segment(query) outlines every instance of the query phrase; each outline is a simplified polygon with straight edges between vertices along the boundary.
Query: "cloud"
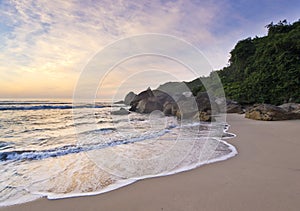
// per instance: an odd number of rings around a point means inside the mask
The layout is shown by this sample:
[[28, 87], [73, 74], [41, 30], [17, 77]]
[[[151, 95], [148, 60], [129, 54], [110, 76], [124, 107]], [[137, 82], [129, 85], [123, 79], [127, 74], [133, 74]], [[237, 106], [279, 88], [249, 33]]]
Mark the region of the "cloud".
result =
[[[64, 95], [69, 97], [73, 94], [68, 92], [76, 85], [76, 78], [92, 56], [109, 44], [116, 40], [134, 35], [146, 33], [156, 33], [169, 34], [184, 39], [199, 48], [212, 64], [213, 68], [218, 69], [225, 65], [228, 59], [228, 53], [236, 42], [251, 32], [257, 31], [261, 32], [265, 29], [257, 27], [265, 21], [256, 18], [256, 13], [251, 18], [243, 15], [251, 13], [244, 10], [252, 8], [243, 8], [239, 11], [240, 6], [246, 4], [241, 1], [240, 3], [227, 0], [222, 1], [212, 0], [203, 1], [189, 0], [151, 0], [135, 1], [119, 0], [115, 1], [107, 0], [87, 0], [83, 1], [73, 0], [66, 1], [56, 0], [28, 0], [24, 1], [18, 0], [0, 1], [0, 43], [0, 68], [0, 91], [0, 96], [16, 96], [10, 87], [16, 84], [20, 87], [26, 87], [29, 82], [46, 95], [47, 87], [52, 87], [53, 95], [63, 95], [61, 90], [65, 90]], [[273, 17], [270, 10], [263, 10], [255, 5], [252, 12], [265, 11], [269, 12], [267, 18]], [[23, 96], [32, 96], [37, 93], [28, 88]], [[277, 0], [274, 7], [278, 11], [281, 0]], [[270, 2], [265, 0], [266, 4], [270, 6]], [[184, 80], [185, 75], [179, 75]], [[8, 87], [8, 83], [13, 85]], [[46, 86], [42, 86], [43, 82]]]
[[193, 1], [113, 1], [63, 1], [59, 0], [47, 1], [27, 0], [29, 1], [10, 1], [5, 4], [1, 4], [2, 10], [1, 18], [6, 26], [10, 28], [5, 33], [3, 40], [4, 46], [1, 50], [2, 57], [0, 61], [1, 68], [1, 78], [24, 87], [27, 82], [23, 79], [29, 80], [26, 74], [37, 74], [34, 78], [42, 81], [57, 80], [52, 87], [66, 87], [62, 80], [74, 79], [74, 72], [79, 73], [92, 55], [108, 44], [115, 40], [133, 35], [150, 32], [170, 34], [182, 37], [193, 42], [198, 42], [211, 39], [211, 35], [205, 27], [211, 23], [216, 7], [212, 4], [207, 4], [202, 8], [195, 10]]
[[209, 39], [211, 36], [203, 26], [209, 25], [214, 12], [214, 7], [211, 6], [203, 8], [198, 8], [195, 12], [194, 4], [189, 1], [168, 1], [164, 3], [159, 1], [142, 1], [138, 2], [124, 1], [86, 1], [84, 3], [79, 1], [62, 1], [58, 0], [50, 1], [29, 1], [12, 1], [10, 9], [5, 15], [8, 23], [14, 27], [6, 41], [6, 53], [10, 56], [12, 62], [15, 57], [14, 63], [22, 65], [35, 66], [39, 66], [45, 63], [45, 59], [51, 63], [66, 65], [71, 60], [75, 63], [92, 54], [114, 40], [132, 35], [150, 32], [172, 34], [187, 38], [192, 41]]

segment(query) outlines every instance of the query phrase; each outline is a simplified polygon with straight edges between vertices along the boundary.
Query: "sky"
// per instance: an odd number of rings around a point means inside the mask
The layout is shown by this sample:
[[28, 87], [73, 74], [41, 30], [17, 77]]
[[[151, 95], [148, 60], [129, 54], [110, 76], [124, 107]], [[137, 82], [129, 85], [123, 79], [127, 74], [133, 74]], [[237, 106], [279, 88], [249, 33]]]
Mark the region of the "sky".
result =
[[[142, 0], [136, 1], [118, 0], [0, 0], [0, 98], [72, 98], [74, 90], [81, 73], [97, 53], [118, 40], [146, 33], [154, 33], [170, 35], [186, 41], [200, 50], [214, 70], [220, 69], [228, 64], [229, 54], [239, 40], [256, 36], [264, 36], [267, 32], [265, 26], [271, 22], [276, 23], [280, 20], [286, 19], [291, 23], [300, 19], [300, 0], [294, 0], [189, 0]], [[149, 86], [153, 87], [169, 80], [192, 80], [196, 75], [187, 74], [188, 70], [184, 67], [171, 61], [152, 58], [146, 61], [156, 65], [145, 68], [145, 61], [141, 58], [116, 67], [117, 70], [106, 77], [105, 84], [99, 88], [100, 98], [107, 99], [116, 96], [116, 89], [120, 97], [131, 89], [137, 92]], [[127, 80], [116, 80], [117, 76], [113, 76], [117, 72], [122, 72], [122, 77], [131, 73]], [[131, 70], [144, 68], [144, 74], [135, 74]], [[174, 69], [175, 73], [169, 74], [170, 69]]]

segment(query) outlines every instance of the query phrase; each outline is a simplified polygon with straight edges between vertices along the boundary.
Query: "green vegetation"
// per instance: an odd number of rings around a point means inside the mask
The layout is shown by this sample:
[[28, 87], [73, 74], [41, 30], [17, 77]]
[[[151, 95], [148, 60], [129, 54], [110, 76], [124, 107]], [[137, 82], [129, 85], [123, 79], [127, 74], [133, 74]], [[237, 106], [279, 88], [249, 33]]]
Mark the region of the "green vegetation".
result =
[[[276, 105], [291, 101], [300, 103], [300, 20], [292, 24], [288, 24], [286, 20], [274, 24], [272, 23], [266, 26], [268, 30], [268, 35], [263, 37], [248, 38], [237, 43], [234, 49], [230, 52], [231, 56], [229, 62], [229, 66], [225, 67], [221, 70], [212, 72], [209, 77], [200, 78], [213, 89], [214, 83], [213, 77], [215, 73], [218, 73], [224, 87], [225, 94], [229, 98], [237, 101], [242, 104], [264, 103], [268, 103]], [[198, 78], [193, 81], [186, 83], [195, 95], [200, 91], [206, 91]]]

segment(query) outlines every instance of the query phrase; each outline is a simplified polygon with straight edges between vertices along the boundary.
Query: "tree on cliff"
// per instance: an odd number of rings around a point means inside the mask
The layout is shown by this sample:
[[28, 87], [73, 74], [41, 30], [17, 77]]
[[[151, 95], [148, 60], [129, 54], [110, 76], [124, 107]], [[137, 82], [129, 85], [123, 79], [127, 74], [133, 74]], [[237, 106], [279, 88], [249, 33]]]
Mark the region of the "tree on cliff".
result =
[[[230, 53], [231, 55], [229, 62], [229, 66], [223, 68], [222, 70], [216, 71], [219, 75], [223, 84], [226, 96], [243, 104], [261, 103], [280, 104], [291, 101], [300, 103], [300, 20], [290, 25], [285, 19], [276, 24], [271, 23], [265, 27], [268, 29], [268, 35], [263, 37], [249, 38], [239, 41]], [[203, 91], [204, 88], [202, 84], [195, 85], [195, 81], [187, 82], [195, 95], [199, 91]], [[209, 77], [204, 79], [209, 81]]]

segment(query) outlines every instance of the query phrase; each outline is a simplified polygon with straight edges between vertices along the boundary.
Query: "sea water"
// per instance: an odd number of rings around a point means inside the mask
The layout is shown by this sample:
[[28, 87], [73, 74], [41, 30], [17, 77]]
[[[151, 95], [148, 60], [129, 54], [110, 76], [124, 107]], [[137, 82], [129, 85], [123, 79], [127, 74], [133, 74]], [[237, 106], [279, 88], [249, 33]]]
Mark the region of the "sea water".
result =
[[[139, 114], [133, 112], [127, 115], [112, 115], [111, 112], [118, 110], [126, 105], [97, 102], [90, 104], [84, 104], [74, 107], [71, 100], [0, 100], [0, 206], [4, 206], [23, 203], [42, 197], [53, 199], [97, 194], [109, 191], [148, 177], [162, 176], [192, 169], [201, 165], [226, 159], [233, 156], [237, 153], [235, 148], [220, 138], [228, 138], [235, 135], [224, 132], [230, 127], [224, 122], [211, 123], [179, 121], [174, 117], [167, 117], [158, 112], [150, 114]], [[85, 112], [90, 109], [94, 112]]]

